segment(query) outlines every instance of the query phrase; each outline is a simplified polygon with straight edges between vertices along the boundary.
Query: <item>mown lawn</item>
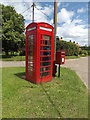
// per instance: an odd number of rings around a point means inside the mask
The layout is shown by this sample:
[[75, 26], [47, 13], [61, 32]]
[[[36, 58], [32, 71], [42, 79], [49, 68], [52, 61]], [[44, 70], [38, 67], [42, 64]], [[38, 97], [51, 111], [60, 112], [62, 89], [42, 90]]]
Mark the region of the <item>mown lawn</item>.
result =
[[5, 61], [25, 61], [25, 56], [2, 56], [4, 57], [0, 58], [0, 60]]
[[80, 58], [80, 56], [65, 56], [65, 59], [75, 59]]
[[[7, 56], [3, 55], [1, 59], [0, 57], [0, 60], [5, 61], [25, 61], [25, 56]], [[75, 59], [80, 58], [80, 56], [65, 56], [65, 59]]]
[[[5, 61], [25, 61], [25, 56], [2, 56], [4, 57], [0, 57], [0, 60]], [[65, 59], [77, 59], [81, 57], [87, 57], [85, 56], [65, 56]]]
[[80, 79], [76, 74], [75, 72], [69, 69], [63, 68], [61, 68], [61, 78], [52, 78], [54, 79], [50, 82], [37, 85], [27, 81], [23, 78], [25, 74], [25, 68], [21, 67], [22, 68], [3, 68], [2, 79], [2, 114], [3, 118], [60, 118], [87, 118], [88, 116], [88, 92], [86, 88]]

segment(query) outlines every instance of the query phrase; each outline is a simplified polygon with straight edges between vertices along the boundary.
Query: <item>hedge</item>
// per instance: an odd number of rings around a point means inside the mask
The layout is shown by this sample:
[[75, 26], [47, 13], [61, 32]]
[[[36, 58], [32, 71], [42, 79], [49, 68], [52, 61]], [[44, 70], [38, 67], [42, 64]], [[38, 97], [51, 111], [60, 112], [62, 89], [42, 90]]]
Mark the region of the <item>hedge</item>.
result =
[[65, 49], [65, 55], [68, 56], [78, 56], [79, 54], [79, 48], [75, 43], [63, 41], [58, 41], [57, 39], [56, 46], [56, 51], [59, 50], [63, 49], [64, 51]]

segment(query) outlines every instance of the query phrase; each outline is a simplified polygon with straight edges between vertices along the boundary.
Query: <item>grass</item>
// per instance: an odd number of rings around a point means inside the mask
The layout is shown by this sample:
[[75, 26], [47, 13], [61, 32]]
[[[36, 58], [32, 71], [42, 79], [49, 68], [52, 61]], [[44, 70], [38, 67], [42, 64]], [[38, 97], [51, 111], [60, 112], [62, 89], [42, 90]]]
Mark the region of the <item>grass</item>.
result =
[[75, 59], [80, 58], [80, 56], [65, 56], [65, 59]]
[[[2, 58], [0, 54], [0, 60], [5, 61], [25, 61], [25, 56], [9, 56], [3, 55]], [[65, 56], [65, 59], [76, 59], [82, 57], [87, 57], [85, 55], [81, 55], [79, 56]]]
[[25, 56], [2, 56], [2, 58], [0, 58], [2, 61], [25, 61]]
[[[25, 61], [25, 56], [2, 56], [2, 61]], [[80, 58], [80, 56], [65, 56], [65, 59], [73, 59]], [[1, 58], [0, 57], [0, 59], [1, 59]]]
[[75, 72], [69, 69], [65, 68], [61, 68], [61, 78], [59, 78], [55, 77], [51, 82], [39, 84], [39, 85], [34, 84], [25, 80], [23, 77], [25, 74], [25, 68], [21, 67], [22, 68], [18, 68], [14, 67], [16, 68], [3, 68], [2, 71], [2, 114], [3, 118], [61, 118], [87, 118], [88, 116], [88, 92], [86, 88], [80, 79], [76, 74]]

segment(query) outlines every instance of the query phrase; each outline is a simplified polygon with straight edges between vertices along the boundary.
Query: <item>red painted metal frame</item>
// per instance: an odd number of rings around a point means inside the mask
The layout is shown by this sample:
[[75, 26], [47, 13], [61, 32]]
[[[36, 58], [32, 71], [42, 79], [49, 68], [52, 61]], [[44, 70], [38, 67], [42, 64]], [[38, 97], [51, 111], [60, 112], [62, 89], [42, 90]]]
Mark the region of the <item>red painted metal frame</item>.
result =
[[[53, 62], [53, 49], [54, 33], [54, 29], [50, 24], [42, 22], [38, 23], [33, 23], [29, 24], [26, 28], [26, 76], [27, 80], [28, 80], [34, 83], [38, 83], [36, 84], [43, 82], [47, 82], [52, 80], [52, 76]], [[40, 78], [40, 51], [42, 50], [40, 50], [41, 34], [43, 35], [47, 35], [51, 37], [51, 60], [49, 60], [51, 63], [50, 75], [49, 76], [45, 76]], [[34, 55], [34, 70], [32, 74], [28, 74], [28, 36], [33, 34], [34, 36], [34, 44], [33, 48], [34, 47], [33, 51]], [[52, 30], [53, 31], [49, 31], [45, 30], [39, 28], [42, 27], [48, 29], [48, 28]], [[34, 27], [35, 28], [36, 26], [36, 29], [34, 29], [30, 31], [27, 30]], [[49, 47], [50, 49], [50, 46]]]

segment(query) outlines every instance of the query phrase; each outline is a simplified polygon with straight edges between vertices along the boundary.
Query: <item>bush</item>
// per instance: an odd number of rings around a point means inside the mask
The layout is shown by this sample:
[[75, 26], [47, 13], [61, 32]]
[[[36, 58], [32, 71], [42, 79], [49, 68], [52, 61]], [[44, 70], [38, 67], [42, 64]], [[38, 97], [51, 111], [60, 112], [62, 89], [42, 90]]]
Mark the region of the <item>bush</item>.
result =
[[90, 50], [88, 50], [88, 54], [90, 57]]
[[68, 56], [78, 56], [79, 54], [79, 48], [75, 43], [63, 41], [57, 41], [56, 46], [56, 50], [61, 50], [61, 49], [65, 50], [65, 55]]
[[20, 56], [25, 56], [25, 51], [21, 51], [20, 54]]
[[84, 56], [88, 55], [88, 54], [87, 50], [81, 50], [81, 55]]

